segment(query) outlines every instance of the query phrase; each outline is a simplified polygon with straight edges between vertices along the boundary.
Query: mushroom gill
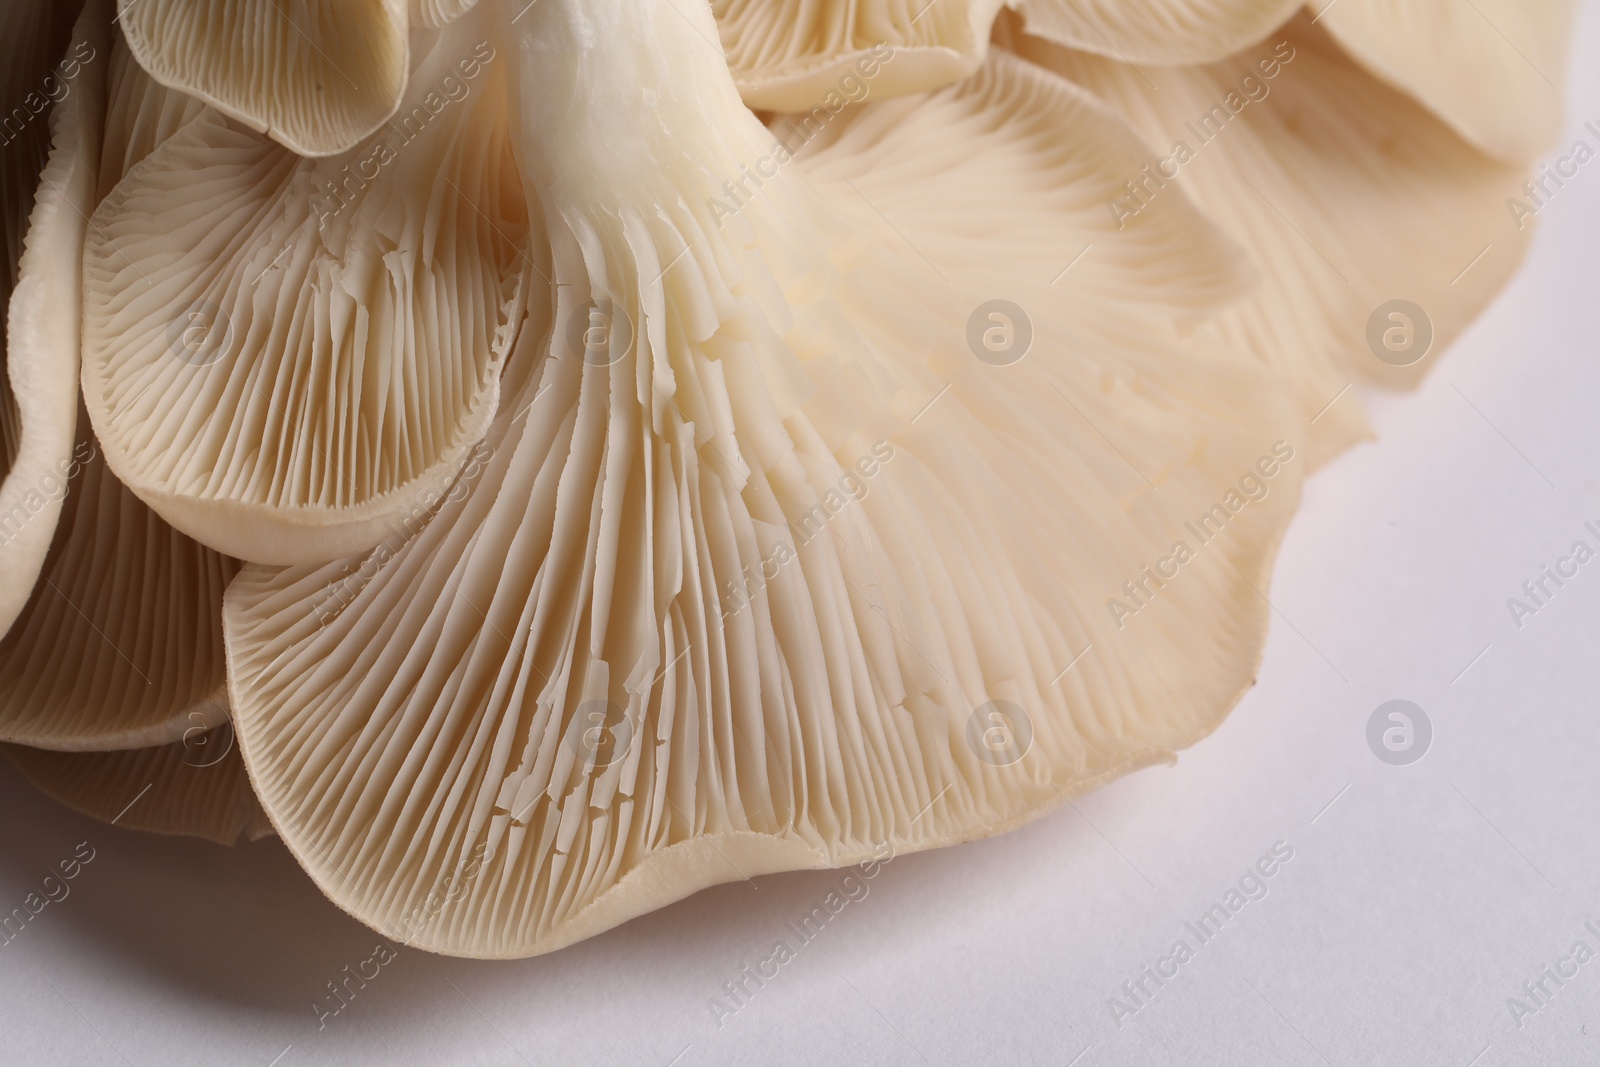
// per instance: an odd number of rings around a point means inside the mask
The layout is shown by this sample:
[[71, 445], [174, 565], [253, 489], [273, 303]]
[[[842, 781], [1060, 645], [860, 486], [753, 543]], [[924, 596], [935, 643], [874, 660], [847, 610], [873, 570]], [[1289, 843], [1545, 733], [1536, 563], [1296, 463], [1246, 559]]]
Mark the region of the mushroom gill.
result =
[[98, 206], [85, 258], [84, 398], [107, 460], [119, 478], [176, 528], [228, 555], [275, 563], [327, 560], [366, 549], [426, 512], [484, 432], [497, 403], [498, 366], [511, 341], [529, 280], [525, 210], [505, 125], [505, 58], [489, 44], [483, 17], [473, 12], [444, 28], [420, 57], [401, 117], [341, 157], [307, 160], [207, 109], [152, 151]]
[[[794, 160], [740, 103], [734, 78], [705, 44], [710, 13], [691, 5], [543, 0], [512, 25], [512, 7], [487, 0], [518, 63], [513, 132], [533, 215], [544, 218], [554, 285], [534, 306], [506, 368], [505, 400], [475, 463], [420, 530], [336, 565], [245, 568], [225, 603], [231, 701], [245, 764], [280, 835], [329, 897], [374, 927], [443, 953], [500, 957], [545, 952], [720, 881], [940, 845], [1002, 831], [1207, 734], [1250, 683], [1266, 630], [1269, 563], [1298, 494], [1304, 431], [1273, 375], [1183, 330], [1247, 282], [1237, 250], [1177, 194], [1119, 233], [1102, 204], [1147, 149], [1108, 109], [1055, 75], [1001, 54], [959, 86], [838, 117], [843, 125]], [[471, 883], [416, 923], [431, 892], [469, 865]], [[1105, 246], [1081, 274], [1061, 270], [1075, 249]]]
[[227, 845], [272, 835], [272, 829], [254, 795], [227, 725], [206, 730], [198, 725], [181, 740], [156, 747], [99, 752], [55, 752], [19, 745], [3, 745], [5, 755], [32, 785], [75, 811], [117, 826], [156, 833], [198, 837]]
[[1062, 46], [1101, 55], [1130, 64], [1160, 65], [1216, 62], [1259, 43], [1294, 12], [1302, 0], [1020, 0], [1012, 5], [1023, 13], [1032, 32]]
[[1327, 6], [1318, 22], [1355, 58], [1383, 80], [1416, 97], [1471, 143], [1497, 158], [1524, 163], [1551, 147], [1560, 131], [1562, 86], [1565, 73], [1568, 30], [1575, 5], [1574, 0], [1476, 0], [1464, 5], [1448, 0], [1344, 0]]
[[[227, 718], [220, 616], [222, 595], [239, 564], [175, 531], [110, 472], [87, 417], [78, 417], [76, 442], [61, 478], [62, 507], [49, 550], [15, 626], [0, 638], [0, 739], [48, 749], [82, 751], [167, 744], [188, 735], [197, 724], [211, 728]], [[99, 184], [102, 197], [144, 158], [202, 113], [203, 105], [148, 78], [118, 40], [109, 54], [110, 100], [100, 152]]]
[[[1206, 736], [1252, 684], [1268, 629], [1271, 564], [1307, 473], [1367, 432], [1353, 384], [1412, 385], [1514, 269], [1529, 236], [1503, 206], [1524, 177], [1519, 162], [1549, 139], [1567, 1], [1478, 0], [1476, 16], [1437, 0], [1015, 0], [775, 0], [124, 0], [91, 4], [72, 32], [95, 55], [0, 172], [12, 283], [0, 410], [0, 743], [40, 788], [108, 822], [229, 841], [275, 831], [330, 900], [388, 936], [456, 956], [513, 957], [551, 951], [711, 885], [779, 870], [845, 865], [1000, 833]], [[33, 74], [0, 77], [6, 101], [70, 44], [32, 0], [0, 15]], [[1388, 352], [1398, 302], [1416, 351]]]
[[376, 131], [395, 114], [405, 89], [408, 64], [408, 0], [118, 0], [118, 23], [139, 63], [161, 84], [191, 95], [303, 156], [324, 156], [345, 152]]
[[[1485, 155], [1421, 105], [1371, 76], [1302, 13], [1261, 45], [1216, 64], [1143, 69], [1020, 34], [1007, 42], [1017, 53], [1074, 81], [1114, 106], [1155, 149], [1104, 208], [1125, 226], [1177, 189], [1184, 191], [1249, 253], [1261, 276], [1260, 288], [1207, 325], [1221, 341], [1272, 366], [1291, 381], [1302, 415], [1312, 423], [1312, 466], [1319, 465], [1368, 433], [1357, 395], [1345, 395], [1355, 382], [1412, 385], [1512, 274], [1532, 233], [1510, 224], [1504, 204], [1525, 178], [1524, 168]], [[1432, 342], [1402, 359], [1380, 360], [1369, 339], [1370, 324], [1383, 306], [1402, 299], [1422, 310]]]
[[[0, 634], [11, 627], [33, 587], [49, 547], [71, 469], [78, 409], [80, 273], [88, 211], [92, 208], [105, 96], [104, 79], [108, 42], [104, 4], [91, 0], [77, 19], [63, 64], [72, 63], [70, 89], [49, 112], [50, 148], [39, 177], [6, 313], [5, 372], [8, 384], [0, 405], [6, 466], [0, 472]], [[41, 113], [29, 121], [46, 122]]]

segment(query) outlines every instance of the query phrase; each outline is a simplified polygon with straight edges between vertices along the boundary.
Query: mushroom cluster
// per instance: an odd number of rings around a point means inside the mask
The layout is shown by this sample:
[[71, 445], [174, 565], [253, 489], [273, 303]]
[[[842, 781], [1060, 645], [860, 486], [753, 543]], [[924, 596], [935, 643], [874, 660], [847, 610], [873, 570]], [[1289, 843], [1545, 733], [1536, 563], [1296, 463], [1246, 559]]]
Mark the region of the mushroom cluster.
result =
[[1514, 270], [1528, 237], [1529, 160], [1556, 137], [1568, 0], [891, 0], [8, 0], [0, 14], [5, 327], [0, 427], [0, 741], [26, 778], [76, 809], [128, 826], [226, 841], [277, 834], [328, 898], [386, 935], [444, 954], [513, 958], [556, 949], [711, 885], [783, 869], [835, 867], [999, 833], [1206, 736], [1251, 685], [1268, 626], [1271, 564], [1307, 473], [1368, 433], [1353, 384], [1410, 385]]

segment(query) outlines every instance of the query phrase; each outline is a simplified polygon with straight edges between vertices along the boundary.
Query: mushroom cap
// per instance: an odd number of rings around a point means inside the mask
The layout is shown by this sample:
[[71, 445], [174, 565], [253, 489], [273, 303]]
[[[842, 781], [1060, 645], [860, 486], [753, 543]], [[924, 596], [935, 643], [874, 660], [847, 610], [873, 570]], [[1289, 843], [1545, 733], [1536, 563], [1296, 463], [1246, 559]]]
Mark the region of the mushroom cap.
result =
[[[1250, 254], [1263, 280], [1255, 294], [1219, 314], [1212, 328], [1223, 341], [1285, 374], [1312, 429], [1312, 467], [1369, 433], [1356, 395], [1344, 395], [1355, 381], [1402, 387], [1414, 384], [1507, 279], [1520, 261], [1532, 228], [1520, 230], [1507, 216], [1506, 198], [1518, 195], [1524, 172], [1477, 149], [1425, 108], [1370, 75], [1303, 14], [1274, 34], [1274, 42], [1211, 65], [1144, 69], [1021, 35], [1009, 43], [1019, 54], [1076, 82], [1114, 106], [1157, 149], [1147, 160], [1159, 173], [1135, 176], [1142, 189], [1117, 201], [1132, 220], [1176, 189], [1184, 191]], [[1421, 310], [1414, 337], [1431, 336], [1431, 344], [1384, 359], [1376, 349], [1397, 300]]]
[[104, 102], [108, 15], [105, 4], [90, 0], [76, 22], [66, 57], [76, 68], [68, 89], [49, 115], [50, 150], [38, 184], [6, 316], [5, 371], [7, 387], [0, 395], [0, 447], [7, 461], [0, 468], [0, 634], [8, 630], [27, 601], [51, 543], [71, 463], [78, 406], [80, 263], [88, 212], [92, 209]]
[[394, 115], [405, 90], [409, 65], [407, 0], [118, 0], [118, 19], [129, 46], [140, 63], [159, 83], [193, 96], [303, 156], [325, 156], [346, 152], [377, 130]]
[[1319, 22], [1349, 53], [1380, 78], [1420, 100], [1471, 143], [1493, 156], [1510, 161], [1528, 161], [1551, 147], [1560, 133], [1561, 95], [1574, 3], [1570, 0], [1474, 0], [1466, 5], [1447, 0], [1341, 0], [1328, 6]]
[[209, 110], [180, 129], [128, 173], [97, 209], [85, 260], [84, 390], [88, 411], [116, 475], [177, 529], [231, 556], [280, 563], [330, 559], [369, 548], [394, 529], [421, 520], [484, 432], [497, 402], [498, 365], [509, 347], [528, 283], [526, 210], [505, 127], [504, 70], [475, 14], [447, 26], [421, 57], [403, 115], [390, 127], [341, 157], [309, 161]]
[[[550, 236], [556, 306], [535, 304], [506, 368], [505, 397], [478, 463], [422, 529], [339, 565], [244, 569], [225, 600], [230, 692], [242, 752], [264, 806], [288, 846], [332, 900], [386, 934], [440, 952], [505, 958], [551, 950], [712, 884], [774, 870], [837, 865], [994, 834], [1205, 735], [1251, 683], [1269, 618], [1265, 587], [1277, 542], [1299, 493], [1301, 425], [1280, 384], [1253, 362], [1184, 336], [1204, 280], [1153, 296], [1133, 278], [1174, 260], [1229, 275], [1238, 257], [1180, 193], [1118, 232], [1103, 205], [1145, 148], [1108, 109], [1047, 71], [995, 54], [977, 77], [875, 118], [877, 104], [836, 118], [849, 126], [792, 161], [741, 106], [729, 74], [707, 62], [709, 21], [699, 9], [541, 0], [518, 25], [517, 150]], [[748, 170], [764, 178], [758, 192], [731, 205], [723, 182]], [[1097, 242], [1106, 262], [1081, 274], [1061, 268]], [[1151, 593], [1110, 610], [1136, 579]], [[963, 261], [984, 240], [1009, 254]], [[649, 114], [625, 106], [650, 88]], [[1062, 145], [1110, 146], [1077, 158]]]
[[3, 745], [6, 756], [31, 784], [73, 810], [121, 827], [156, 833], [199, 837], [224, 845], [271, 836], [272, 829], [253, 793], [234, 744], [230, 725], [207, 729], [197, 725], [180, 741], [155, 747], [99, 752], [56, 752], [9, 744]]
[[119, 32], [112, 43], [110, 60], [108, 96], [101, 150], [98, 187], [95, 202], [97, 206], [132, 169], [182, 128], [207, 112], [207, 107], [196, 98], [155, 81], [134, 59]]

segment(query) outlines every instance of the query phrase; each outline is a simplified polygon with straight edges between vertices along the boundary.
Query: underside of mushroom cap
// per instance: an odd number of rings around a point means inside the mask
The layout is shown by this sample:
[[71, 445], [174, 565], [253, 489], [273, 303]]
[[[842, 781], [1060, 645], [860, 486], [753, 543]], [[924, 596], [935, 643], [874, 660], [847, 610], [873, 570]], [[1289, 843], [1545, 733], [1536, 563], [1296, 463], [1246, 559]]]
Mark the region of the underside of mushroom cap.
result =
[[11, 631], [0, 639], [0, 739], [63, 752], [144, 747], [177, 741], [198, 724], [208, 728], [227, 721], [220, 615], [223, 593], [240, 565], [173, 530], [119, 482], [106, 466], [84, 418], [79, 440], [63, 478], [65, 500], [55, 538], [31, 596]]
[[210, 111], [185, 126], [133, 169], [99, 207], [86, 256], [85, 399], [109, 463], [122, 480], [178, 529], [230, 556], [279, 563], [325, 560], [364, 550], [425, 515], [481, 437], [497, 404], [498, 365], [508, 349], [529, 281], [526, 210], [505, 127], [504, 68], [475, 12], [446, 27], [420, 62], [403, 113], [392, 126], [342, 157], [308, 161]]
[[712, 0], [717, 28], [739, 91], [751, 108], [798, 111], [824, 105], [836, 111], [850, 102], [923, 91], [954, 82], [976, 70], [987, 50], [990, 26], [1002, 0], [868, 0], [862, 3], [825, 0]]
[[343, 153], [368, 137], [394, 115], [405, 90], [409, 64], [407, 0], [118, 0], [119, 23], [136, 58], [157, 81], [205, 101], [216, 109], [304, 156], [322, 156]]
[[[784, 868], [845, 864], [1003, 831], [1118, 773], [1162, 758], [1211, 730], [1251, 681], [1266, 629], [1269, 562], [1299, 493], [1298, 422], [1279, 385], [1258, 367], [1181, 338], [1172, 302], [1138, 298], [1114, 265], [1187, 254], [1181, 240], [1210, 233], [1181, 196], [1161, 207], [1193, 227], [1140, 226], [1141, 257], [1108, 248], [1110, 271], [1030, 275], [1049, 256], [1032, 249], [1016, 271], [951, 262], [971, 222], [961, 198], [1030, 194], [1044, 218], [997, 212], [988, 235], [1005, 248], [1047, 241], [1064, 266], [1088, 239], [1117, 240], [1095, 206], [1122, 180], [1109, 155], [1057, 182], [1019, 183], [1007, 171], [1016, 160], [1049, 160], [1016, 97], [1056, 92], [1057, 137], [1104, 137], [1109, 114], [1046, 73], [1001, 56], [978, 78], [921, 102], [944, 117], [839, 137], [773, 176], [730, 212], [724, 186], [774, 150], [722, 69], [706, 70], [703, 11], [543, 0], [519, 24], [518, 149], [550, 234], [557, 306], [535, 308], [507, 368], [506, 398], [478, 466], [422, 530], [341, 565], [241, 571], [225, 603], [230, 689], [245, 764], [280, 835], [331, 899], [386, 934], [444, 953], [504, 957], [548, 951], [715, 883]], [[997, 133], [952, 176], [931, 165], [874, 185], [872, 162], [829, 159], [890, 138], [912, 158], [944, 159], [942, 133], [977, 105], [991, 108]], [[642, 85], [656, 91], [648, 121], [632, 106]], [[625, 145], [632, 167], [602, 165]]]
[[1551, 147], [1560, 131], [1561, 97], [1574, 0], [1380, 0], [1342, 0], [1326, 5], [1319, 22], [1349, 53], [1379, 77], [1421, 101], [1470, 142], [1494, 156], [1508, 161], [1528, 161]]
[[77, 20], [64, 64], [71, 62], [71, 89], [50, 112], [51, 148], [40, 178], [6, 318], [5, 372], [9, 392], [3, 397], [7, 467], [0, 476], [0, 634], [9, 629], [30, 594], [52, 540], [74, 445], [78, 400], [80, 265], [87, 217], [93, 203], [104, 100], [104, 71], [107, 62], [109, 14], [105, 4], [91, 0]]
[[[225, 721], [227, 715], [220, 616], [223, 591], [239, 565], [175, 531], [116, 479], [107, 467], [87, 417], [79, 415], [77, 443], [60, 475], [59, 493], [66, 498], [49, 552], [17, 625], [0, 642], [0, 738], [50, 749], [84, 751], [164, 744]], [[109, 63], [110, 89], [99, 175], [102, 196], [144, 157], [205, 111], [203, 104], [150, 80], [118, 40], [112, 47]]]
[[207, 106], [194, 97], [156, 82], [136, 61], [119, 32], [112, 43], [109, 73], [109, 89], [101, 151], [98, 187], [95, 202], [97, 206], [132, 169], [185, 126], [208, 112]]
[[1277, 369], [1291, 381], [1302, 412], [1312, 423], [1312, 466], [1319, 464], [1368, 433], [1352, 384], [1359, 381], [1402, 387], [1414, 384], [1516, 269], [1532, 231], [1507, 216], [1507, 198], [1518, 195], [1523, 171], [1481, 153], [1423, 107], [1372, 77], [1302, 14], [1260, 47], [1211, 66], [1135, 69], [1125, 64], [1018, 35], [1007, 46], [1085, 87], [1114, 106], [1157, 149], [1127, 189], [1106, 207], [1128, 225], [1176, 191], [1186, 192], [1251, 255], [1264, 281], [1256, 294], [1219, 314], [1213, 327], [1221, 340]]
[[51, 67], [62, 56], [70, 39], [75, 12], [67, 5], [45, 0], [18, 0], [0, 7], [0, 481], [8, 474], [20, 443], [20, 412], [4, 367], [5, 325], [10, 297], [18, 278], [23, 246], [41, 175], [51, 147], [49, 111], [71, 87]]
[[[1120, 194], [1153, 152], [1108, 105], [1072, 83], [1005, 56], [932, 103], [926, 96], [890, 100], [820, 120], [814, 113], [772, 115], [766, 124], [781, 146], [771, 157], [801, 159], [809, 179], [827, 189], [832, 200], [864, 216], [868, 228], [891, 219], [901, 247], [938, 262], [940, 281], [992, 286], [997, 275], [1013, 278], [1012, 287], [1043, 286], [1045, 292], [1093, 292], [1122, 304], [1166, 310], [1178, 324], [1191, 325], [1248, 296], [1260, 282], [1257, 272], [1239, 247], [1179, 193], [1134, 219], [1116, 220], [1106, 211], [1106, 200]], [[718, 216], [736, 214], [751, 197], [751, 182], [724, 187]], [[742, 171], [759, 185], [767, 155]]]
[[256, 799], [233, 743], [231, 727], [225, 725], [207, 730], [197, 726], [182, 740], [157, 747], [101, 752], [72, 753], [48, 751], [17, 745], [3, 745], [6, 756], [33, 786], [76, 811], [118, 826], [155, 833], [199, 837], [224, 845], [271, 836], [272, 828]]
[[1294, 12], [1303, 0], [1020, 0], [1012, 5], [1022, 12], [1029, 32], [1066, 47], [1091, 52], [1132, 64], [1191, 64], [1217, 62], [1261, 41]]

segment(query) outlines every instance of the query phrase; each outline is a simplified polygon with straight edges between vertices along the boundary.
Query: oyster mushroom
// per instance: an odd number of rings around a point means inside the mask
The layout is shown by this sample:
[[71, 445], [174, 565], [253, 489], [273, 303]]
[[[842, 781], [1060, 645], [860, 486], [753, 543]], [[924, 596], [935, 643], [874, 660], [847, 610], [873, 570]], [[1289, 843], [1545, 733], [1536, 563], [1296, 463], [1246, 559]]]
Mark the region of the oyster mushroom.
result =
[[[102, 818], [230, 840], [272, 824], [324, 893], [386, 935], [452, 954], [505, 957], [553, 950], [709, 885], [769, 871], [848, 864], [1005, 831], [1127, 770], [1166, 758], [1211, 730], [1251, 682], [1267, 626], [1266, 581], [1303, 472], [1360, 433], [1359, 414], [1319, 403], [1358, 373], [1409, 382], [1419, 367], [1374, 368], [1357, 346], [1372, 300], [1405, 276], [1385, 253], [1400, 236], [1443, 259], [1488, 234], [1483, 208], [1510, 178], [1505, 116], [1434, 77], [1431, 56], [1399, 75], [1362, 47], [1358, 18], [1331, 37], [1304, 14], [1280, 28], [1295, 67], [1257, 99], [1232, 65], [1289, 10], [1228, 0], [1028, 1], [989, 33], [996, 5], [760, 8], [641, 0], [411, 0], [409, 7], [295, 7], [357, 26], [412, 21], [416, 68], [398, 79], [419, 132], [399, 154], [383, 130], [362, 141], [336, 101], [305, 126], [348, 139], [309, 161], [178, 92], [116, 89], [86, 264], [84, 398], [109, 465], [82, 463], [29, 613], [0, 647], [0, 734], [58, 748], [151, 745], [112, 753], [9, 751], [41, 787]], [[209, 24], [174, 6], [142, 55], [199, 79], [269, 22], [240, 2]], [[1519, 239], [1444, 282], [1426, 271], [1418, 282], [1442, 344], [1509, 270]], [[1130, 208], [1114, 209], [1185, 120], [1224, 102], [1234, 133]], [[159, 700], [104, 698], [121, 670], [102, 649], [80, 681], [65, 668], [95, 629], [146, 643]], [[252, 557], [223, 600], [228, 681], [243, 761], [191, 767], [221, 750], [214, 601], [233, 564], [219, 549]], [[180, 631], [198, 640], [200, 670], [164, 654]], [[303, 88], [306, 69], [267, 52], [269, 75]], [[155, 603], [118, 577], [157, 575]], [[758, 121], [745, 105], [801, 109]]]
[[1472, 144], [1501, 159], [1526, 162], [1551, 147], [1559, 133], [1568, 30], [1575, 4], [1570, 0], [1475, 0], [1466, 6], [1447, 0], [1343, 0], [1325, 7], [1318, 21], [1347, 51], [1379, 77], [1420, 100]]
[[[1044, 70], [995, 54], [977, 77], [879, 117], [870, 105], [796, 161], [784, 161], [713, 49], [710, 13], [692, 4], [542, 0], [513, 24], [515, 6], [484, 0], [517, 58], [514, 138], [534, 213], [550, 236], [551, 302], [535, 301], [512, 356], [485, 456], [419, 532], [332, 566], [246, 567], [225, 600], [230, 692], [242, 753], [266, 810], [288, 846], [330, 898], [377, 929], [440, 952], [501, 957], [548, 951], [715, 883], [787, 868], [830, 866], [997, 833], [1205, 735], [1250, 684], [1266, 628], [1269, 563], [1298, 493], [1300, 422], [1270, 374], [1179, 330], [1243, 283], [1237, 253], [1178, 195], [1119, 235], [1102, 204], [1145, 148], [1106, 108]], [[1216, 508], [1226, 530], [1172, 558], [1187, 523]], [[1079, 275], [1061, 268], [1097, 240], [1105, 259]], [[983, 306], [1000, 296], [1030, 310], [1008, 316]]]
[[307, 160], [209, 110], [182, 127], [130, 172], [98, 207], [85, 256], [84, 396], [107, 460], [116, 475], [174, 527], [228, 555], [275, 563], [330, 559], [371, 547], [392, 530], [423, 516], [483, 435], [497, 403], [498, 367], [514, 335], [528, 280], [526, 212], [505, 126], [505, 57], [497, 57], [479, 16], [469, 14], [444, 29], [421, 55], [402, 114], [393, 124], [340, 157]]
[[112, 43], [106, 113], [96, 205], [102, 202], [110, 192], [131, 170], [183, 127], [207, 112], [206, 106], [194, 97], [157, 83], [133, 58], [120, 34]]
[[[408, 71], [408, 0], [223, 0], [198, 4], [192, 0], [118, 0], [118, 22], [135, 57], [158, 82], [204, 101], [222, 113], [306, 156], [334, 155], [349, 150], [387, 122], [400, 104]], [[429, 12], [442, 5], [428, 3]]]
[[227, 720], [219, 614], [223, 593], [239, 564], [175, 532], [114, 479], [90, 437], [80, 439], [60, 525], [35, 589], [15, 625], [0, 641], [0, 739], [44, 748], [77, 751], [151, 746], [179, 740], [197, 722], [211, 727]]
[[199, 837], [229, 846], [242, 839], [256, 840], [273, 834], [235, 750], [231, 750], [231, 729], [225, 726], [207, 731], [197, 730], [182, 741], [156, 747], [115, 751], [76, 753], [49, 751], [18, 745], [3, 745], [7, 757], [33, 786], [74, 810], [117, 826], [157, 833]]
[[[15, 626], [0, 639], [0, 739], [51, 749], [98, 750], [165, 744], [190, 735], [197, 724], [210, 728], [227, 720], [220, 618], [223, 591], [239, 564], [176, 532], [117, 480], [105, 463], [86, 416], [77, 420], [77, 440], [59, 487], [65, 499], [43, 567]], [[98, 178], [102, 196], [141, 160], [203, 111], [203, 105], [150, 80], [118, 41], [110, 54], [110, 95]]]
[[[104, 71], [108, 49], [105, 6], [92, 0], [78, 18], [58, 78], [65, 91], [46, 119], [42, 111], [30, 120], [35, 126], [49, 121], [50, 145], [38, 182], [6, 312], [5, 387], [0, 394], [0, 550], [0, 634], [10, 628], [31, 592], [51, 542], [72, 465], [78, 401], [80, 262], [87, 219], [93, 203], [104, 100]], [[7, 148], [7, 180], [25, 184], [31, 152], [25, 140], [38, 135], [25, 129], [19, 144]], [[13, 219], [19, 196], [7, 192], [7, 216]], [[11, 149], [15, 148], [21, 165], [12, 171]]]
[[[1305, 418], [1313, 422], [1312, 462], [1319, 465], [1368, 432], [1356, 397], [1343, 395], [1355, 380], [1405, 386], [1414, 383], [1516, 269], [1531, 233], [1509, 223], [1504, 201], [1519, 190], [1525, 170], [1481, 152], [1418, 103], [1374, 78], [1303, 14], [1281, 27], [1267, 43], [1216, 64], [1143, 69], [1020, 34], [1007, 45], [1025, 57], [1069, 78], [1115, 106], [1157, 150], [1126, 176], [1128, 184], [1104, 206], [1125, 225], [1175, 190], [1185, 191], [1252, 256], [1263, 279], [1257, 292], [1218, 315], [1211, 327], [1228, 345], [1251, 353], [1289, 378]], [[1373, 318], [1389, 302], [1402, 299], [1421, 309], [1432, 342], [1393, 362], [1378, 358], [1368, 336]]]

